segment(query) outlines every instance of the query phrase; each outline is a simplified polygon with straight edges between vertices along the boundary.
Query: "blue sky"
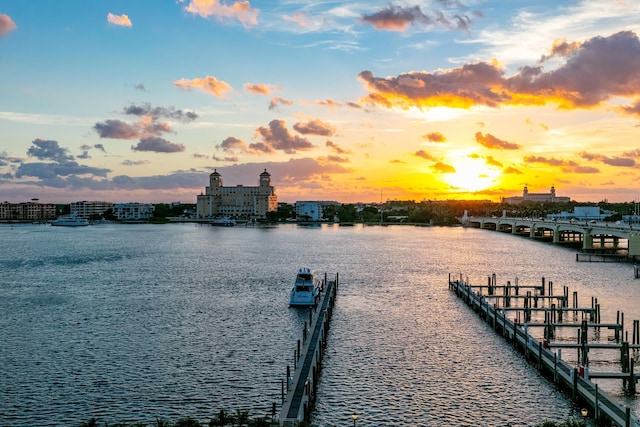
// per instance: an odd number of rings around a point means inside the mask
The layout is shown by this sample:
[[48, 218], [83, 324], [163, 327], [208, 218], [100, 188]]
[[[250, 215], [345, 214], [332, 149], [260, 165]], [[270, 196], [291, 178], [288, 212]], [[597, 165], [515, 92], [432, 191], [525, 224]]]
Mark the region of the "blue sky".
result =
[[79, 200], [192, 202], [208, 183], [208, 176], [214, 169], [222, 174], [225, 185], [255, 185], [265, 167], [270, 173], [280, 201], [312, 200], [363, 201], [436, 199], [492, 199], [520, 194], [525, 184], [533, 192], [545, 192], [554, 184], [559, 195], [582, 201], [638, 201], [640, 149], [637, 142], [640, 107], [640, 2], [629, 0], [606, 2], [587, 0], [553, 1], [252, 1], [182, 0], [90, 1], [3, 0], [0, 11], [0, 200], [19, 202], [38, 197], [41, 201], [63, 203]]

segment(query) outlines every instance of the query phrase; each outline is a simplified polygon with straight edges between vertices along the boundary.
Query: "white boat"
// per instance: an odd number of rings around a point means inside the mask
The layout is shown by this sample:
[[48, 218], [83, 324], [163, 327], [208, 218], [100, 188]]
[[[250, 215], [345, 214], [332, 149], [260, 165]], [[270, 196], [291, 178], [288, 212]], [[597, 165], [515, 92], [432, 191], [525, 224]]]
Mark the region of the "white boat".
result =
[[85, 226], [89, 226], [89, 221], [84, 218], [80, 218], [75, 215], [71, 215], [67, 216], [63, 216], [49, 222], [53, 226], [68, 226], [72, 227]]
[[210, 225], [215, 226], [219, 226], [228, 227], [235, 226], [236, 224], [235, 220], [232, 219], [227, 217], [223, 217], [225, 218], [218, 218], [213, 220], [210, 224]]
[[298, 270], [293, 287], [290, 293], [290, 301], [289, 305], [295, 307], [311, 307], [315, 305], [319, 296], [321, 287], [321, 281], [314, 270], [304, 267]]

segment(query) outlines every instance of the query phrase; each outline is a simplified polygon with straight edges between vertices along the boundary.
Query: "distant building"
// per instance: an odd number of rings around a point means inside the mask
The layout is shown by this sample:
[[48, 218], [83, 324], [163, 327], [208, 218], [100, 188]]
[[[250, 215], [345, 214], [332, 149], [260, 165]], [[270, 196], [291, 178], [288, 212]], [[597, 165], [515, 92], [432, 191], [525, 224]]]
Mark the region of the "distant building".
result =
[[297, 201], [295, 204], [296, 219], [297, 217], [298, 221], [302, 220], [313, 221], [321, 221], [325, 219], [323, 214], [325, 206], [338, 206], [340, 203], [333, 201]]
[[44, 221], [56, 218], [56, 208], [55, 204], [43, 204], [39, 203], [39, 199], [31, 199], [31, 202], [19, 203], [16, 204], [7, 202], [7, 201], [0, 203], [0, 221]]
[[70, 213], [79, 217], [88, 219], [95, 215], [101, 216], [108, 210], [113, 208], [114, 204], [110, 202], [100, 201], [78, 201], [70, 204]]
[[548, 214], [547, 219], [568, 220], [581, 220], [586, 221], [591, 220], [602, 221], [613, 214], [613, 212], [606, 210], [602, 212], [599, 206], [579, 206], [575, 207], [573, 212], [568, 212], [564, 211], [559, 213], [552, 214]]
[[155, 209], [154, 204], [136, 203], [118, 203], [113, 206], [113, 214], [119, 221], [133, 221], [149, 219], [153, 216]]
[[570, 202], [570, 197], [561, 197], [556, 195], [555, 187], [552, 185], [549, 193], [530, 193], [527, 186], [525, 185], [522, 196], [506, 197], [501, 198], [502, 203], [505, 203], [515, 205], [530, 202], [536, 203], [537, 202], [560, 203], [566, 203]]
[[222, 176], [216, 170], [208, 176], [210, 181], [203, 194], [197, 195], [196, 208], [196, 218], [202, 218], [228, 217], [238, 219], [265, 219], [267, 212], [276, 211], [278, 206], [277, 197], [275, 193], [275, 189], [271, 184], [271, 175], [265, 170], [259, 175], [259, 186], [223, 186]]

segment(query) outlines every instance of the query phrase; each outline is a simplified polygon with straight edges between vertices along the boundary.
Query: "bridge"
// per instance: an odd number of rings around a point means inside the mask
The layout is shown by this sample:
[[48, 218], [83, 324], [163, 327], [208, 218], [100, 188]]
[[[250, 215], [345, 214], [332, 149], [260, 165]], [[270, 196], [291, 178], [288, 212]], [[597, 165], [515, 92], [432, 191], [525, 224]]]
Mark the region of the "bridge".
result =
[[[467, 216], [466, 211], [464, 216], [458, 219], [464, 226], [484, 229], [526, 236], [535, 239], [572, 246], [579, 246], [584, 252], [615, 253], [626, 248], [628, 257], [640, 256], [640, 226], [636, 225], [623, 224], [601, 221], [566, 221], [541, 218], [536, 219], [528, 218], [490, 217], [481, 217]], [[627, 247], [625, 248], [620, 245], [620, 241], [626, 241]]]

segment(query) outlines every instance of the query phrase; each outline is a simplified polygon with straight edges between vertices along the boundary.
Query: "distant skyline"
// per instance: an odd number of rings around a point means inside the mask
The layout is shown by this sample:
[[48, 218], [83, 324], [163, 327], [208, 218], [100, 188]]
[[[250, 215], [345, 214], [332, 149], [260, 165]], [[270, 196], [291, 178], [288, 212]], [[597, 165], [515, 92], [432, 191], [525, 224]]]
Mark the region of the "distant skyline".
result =
[[640, 1], [520, 0], [335, 1], [107, 0], [90, 1], [4, 0], [0, 10], [0, 201], [24, 202], [37, 197], [41, 202], [62, 203], [85, 200], [194, 203], [216, 168], [226, 185], [257, 185], [260, 172], [267, 168], [280, 201], [335, 200], [343, 203], [397, 200], [491, 199], [521, 195], [526, 184], [531, 192], [547, 192], [553, 184], [558, 194], [580, 202], [640, 201]]

